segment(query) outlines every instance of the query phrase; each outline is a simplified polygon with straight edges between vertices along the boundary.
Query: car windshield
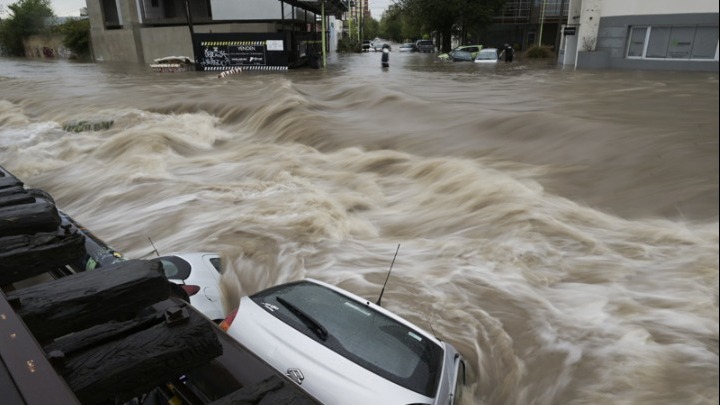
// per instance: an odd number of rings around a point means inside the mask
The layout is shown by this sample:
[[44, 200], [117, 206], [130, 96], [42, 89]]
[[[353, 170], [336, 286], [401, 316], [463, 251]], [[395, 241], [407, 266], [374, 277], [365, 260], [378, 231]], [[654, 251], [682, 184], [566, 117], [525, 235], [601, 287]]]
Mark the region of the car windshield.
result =
[[314, 340], [368, 370], [417, 393], [434, 398], [439, 381], [443, 352], [441, 347], [411, 328], [365, 305], [326, 287], [311, 282], [304, 281], [271, 288], [251, 296], [252, 300], [271, 314]]

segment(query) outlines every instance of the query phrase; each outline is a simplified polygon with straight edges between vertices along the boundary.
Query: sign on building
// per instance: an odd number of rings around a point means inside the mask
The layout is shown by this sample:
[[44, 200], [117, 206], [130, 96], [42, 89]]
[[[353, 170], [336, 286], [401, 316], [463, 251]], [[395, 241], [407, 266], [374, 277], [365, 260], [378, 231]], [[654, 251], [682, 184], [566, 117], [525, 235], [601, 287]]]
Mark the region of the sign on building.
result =
[[288, 55], [284, 49], [282, 33], [258, 33], [254, 34], [232, 33], [222, 33], [220, 34], [197, 34], [193, 35], [196, 59], [196, 69], [202, 71], [223, 71], [235, 68], [241, 68], [245, 70], [275, 70], [288, 69]]

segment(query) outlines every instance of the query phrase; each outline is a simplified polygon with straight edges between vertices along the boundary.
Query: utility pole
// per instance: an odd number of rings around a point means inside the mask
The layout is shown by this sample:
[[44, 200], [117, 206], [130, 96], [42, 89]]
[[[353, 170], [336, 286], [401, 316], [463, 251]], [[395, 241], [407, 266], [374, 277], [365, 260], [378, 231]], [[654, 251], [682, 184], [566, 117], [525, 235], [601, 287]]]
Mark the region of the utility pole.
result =
[[561, 41], [561, 36], [562, 26], [567, 20], [567, 16], [564, 16], [564, 11], [566, 0], [561, 0], [560, 11], [560, 16], [558, 22], [555, 44], [555, 52], [558, 57], [559, 55], [559, 49]]
[[325, 68], [327, 64], [326, 45], [326, 35], [325, 12], [325, 0], [322, 0], [321, 6], [322, 28], [322, 46], [323, 64], [323, 68]]
[[543, 28], [545, 16], [546, 4], [546, 0], [542, 0], [542, 8], [540, 25], [538, 41], [538, 45], [542, 47], [542, 40]]
[[361, 0], [360, 3], [360, 40], [361, 42], [364, 38], [364, 11], [364, 0]]
[[187, 0], [184, 1], [185, 5], [185, 10], [186, 18], [191, 36], [191, 39], [194, 34], [193, 24], [191, 15], [191, 11], [189, 3], [189, 1]]
[[192, 56], [193, 61], [198, 62], [196, 52], [194, 38], [194, 32], [190, 6], [188, 0], [184, 0], [185, 7], [186, 19], [188, 24], [190, 35], [191, 40]]

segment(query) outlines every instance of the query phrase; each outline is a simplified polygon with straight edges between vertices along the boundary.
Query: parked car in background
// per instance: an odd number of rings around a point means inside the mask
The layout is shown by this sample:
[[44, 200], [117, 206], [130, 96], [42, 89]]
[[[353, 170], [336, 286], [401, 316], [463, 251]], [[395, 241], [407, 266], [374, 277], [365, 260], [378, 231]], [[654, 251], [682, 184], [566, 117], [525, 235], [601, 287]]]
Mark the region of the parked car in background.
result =
[[435, 52], [435, 48], [434, 44], [432, 40], [417, 40], [415, 44], [417, 48], [418, 52], [430, 53]]
[[241, 298], [239, 306], [220, 326], [233, 337], [279, 371], [286, 374], [311, 395], [328, 404], [458, 404], [466, 383], [464, 359], [452, 345], [437, 338], [404, 319], [381, 307], [340, 288], [312, 279], [284, 284]]
[[219, 285], [222, 267], [219, 255], [205, 252], [194, 252], [192, 253], [180, 253], [149, 259], [153, 261], [160, 261], [163, 266], [164, 272], [168, 280], [180, 286], [189, 296], [190, 304], [210, 319], [218, 323], [226, 317], [226, 312], [224, 308], [222, 292]]
[[390, 52], [391, 50], [391, 46], [388, 42], [382, 41], [377, 41], [372, 43], [372, 49], [377, 52], [379, 52], [383, 50], [383, 48], [387, 48]]
[[399, 48], [399, 52], [403, 53], [404, 52], [417, 52], [417, 48], [415, 44], [413, 43], [403, 43]]
[[369, 51], [371, 49], [372, 45], [371, 41], [367, 40], [365, 40], [362, 42], [361, 49], [364, 53], [365, 52]]
[[499, 56], [497, 48], [485, 48], [480, 51], [477, 55], [475, 59], [475, 63], [490, 64], [496, 64], [498, 60]]
[[[445, 53], [438, 55], [438, 58], [442, 60], [465, 61], [473, 61], [482, 48], [482, 45], [463, 45], [455, 48], [448, 53]], [[470, 54], [469, 59], [466, 54], [459, 53], [461, 52], [465, 52]]]

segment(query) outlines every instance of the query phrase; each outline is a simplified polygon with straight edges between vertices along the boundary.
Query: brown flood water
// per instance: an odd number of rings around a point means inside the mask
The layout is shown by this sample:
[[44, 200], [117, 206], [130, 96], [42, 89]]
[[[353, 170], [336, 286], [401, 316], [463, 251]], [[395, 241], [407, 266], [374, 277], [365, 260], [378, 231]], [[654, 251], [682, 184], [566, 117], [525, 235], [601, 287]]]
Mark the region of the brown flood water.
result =
[[[222, 78], [203, 73], [153, 74], [143, 67], [0, 59], [0, 164], [32, 186], [49, 191], [64, 210], [131, 259], [151, 256], [150, 236], [161, 253], [204, 250], [221, 252], [225, 265], [222, 285], [233, 307], [240, 296], [279, 283], [312, 276], [373, 300], [378, 296], [397, 245], [402, 244], [382, 304], [456, 345], [469, 361], [473, 382], [467, 404], [718, 404], [718, 384], [718, 73], [565, 71], [545, 63], [522, 61], [494, 66], [437, 63], [432, 55], [391, 53], [389, 70], [380, 70], [380, 54], [332, 55], [329, 69], [277, 73], [247, 72]], [[62, 125], [83, 120], [114, 122], [109, 130], [63, 132]]]

